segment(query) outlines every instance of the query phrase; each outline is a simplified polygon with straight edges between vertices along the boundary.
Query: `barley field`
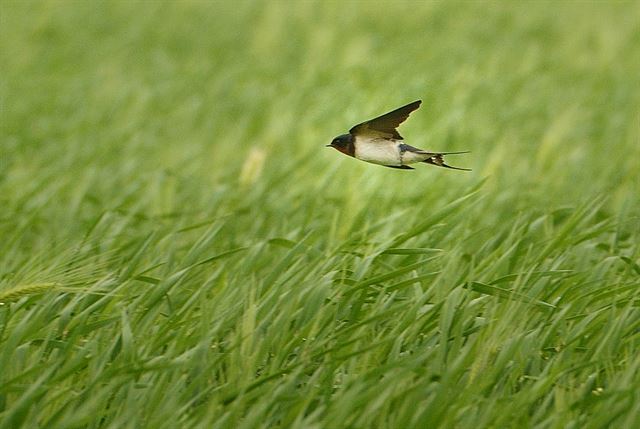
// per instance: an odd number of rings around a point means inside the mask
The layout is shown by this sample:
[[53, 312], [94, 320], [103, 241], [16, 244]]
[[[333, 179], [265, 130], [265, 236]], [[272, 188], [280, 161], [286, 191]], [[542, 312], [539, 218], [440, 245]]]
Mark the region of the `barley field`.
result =
[[[640, 6], [635, 2], [210, 1], [0, 1], [0, 428], [306, 428], [640, 428]], [[412, 172], [362, 163], [323, 146], [355, 124], [417, 99], [424, 103], [400, 129], [408, 144], [436, 151], [472, 151], [449, 161], [474, 171], [452, 171], [421, 164]]]

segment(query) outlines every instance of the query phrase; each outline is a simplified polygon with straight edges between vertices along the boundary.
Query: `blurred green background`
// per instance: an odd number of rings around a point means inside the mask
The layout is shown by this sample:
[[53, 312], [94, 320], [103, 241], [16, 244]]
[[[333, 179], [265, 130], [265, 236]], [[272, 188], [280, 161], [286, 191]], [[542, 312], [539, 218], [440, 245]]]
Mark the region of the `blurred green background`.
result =
[[[1, 125], [0, 164], [0, 276], [2, 364], [0, 409], [5, 426], [91, 427], [196, 426], [399, 427], [433, 425], [584, 427], [594, 408], [585, 379], [627, 391], [638, 379], [638, 367], [628, 361], [638, 344], [636, 299], [640, 198], [640, 8], [637, 2], [556, 2], [12, 1], [0, 2]], [[472, 150], [450, 163], [474, 169], [470, 174], [420, 165], [415, 171], [397, 171], [359, 162], [323, 146], [353, 125], [419, 98], [423, 104], [400, 129], [408, 144], [434, 151]], [[497, 300], [514, 290], [557, 304], [568, 289], [624, 303], [597, 313], [603, 320], [574, 327], [586, 336], [577, 353], [548, 360], [558, 326], [575, 323], [602, 303], [577, 299], [550, 317]], [[422, 345], [447, 350], [450, 323], [470, 328], [457, 352], [468, 361], [455, 367], [450, 351], [436, 352], [438, 365], [421, 361], [422, 375], [379, 386], [376, 369], [407, 370], [402, 353], [420, 355]], [[482, 383], [477, 378], [487, 363], [481, 341], [500, 351], [508, 334], [532, 339], [516, 376], [505, 359]], [[460, 285], [547, 270], [579, 273], [552, 286], [522, 281], [505, 291], [475, 286], [481, 305]], [[415, 265], [426, 248], [441, 248], [434, 279], [421, 279], [418, 286], [389, 294], [384, 283], [426, 272]], [[598, 410], [618, 409], [616, 423], [633, 423], [638, 410], [627, 396], [606, 395]], [[607, 355], [596, 353], [592, 365], [556, 390], [558, 378], [608, 340]], [[380, 327], [410, 322], [434, 303], [436, 325], [416, 326], [400, 333]], [[341, 311], [330, 303], [347, 283], [361, 292], [368, 284], [381, 285], [382, 291], [350, 294]], [[368, 351], [374, 338], [403, 341], [397, 349]], [[60, 368], [87, 352], [89, 363], [64, 373]], [[532, 380], [535, 373], [548, 384], [514, 387], [508, 380]], [[452, 383], [433, 393], [432, 384], [449, 371]], [[245, 336], [255, 328], [263, 337], [247, 349]], [[321, 331], [305, 346], [291, 344], [310, 332]], [[590, 423], [598, 428], [612, 422], [602, 413]], [[332, 333], [352, 323], [350, 334], [336, 338]], [[624, 320], [630, 331], [621, 332], [612, 320]], [[175, 404], [173, 416], [154, 409]], [[146, 375], [145, 364], [166, 359]], [[214, 356], [202, 351], [220, 340]], [[183, 358], [189, 349], [201, 357], [195, 361]], [[385, 251], [397, 259], [379, 262]], [[194, 264], [214, 258], [214, 267]], [[521, 314], [530, 326], [515, 324]], [[90, 294], [71, 294], [73, 286]], [[339, 358], [325, 351], [340, 348]]]
[[[638, 157], [639, 55], [638, 7], [631, 3], [592, 3], [546, 4], [375, 2], [272, 2], [4, 2], [2, 17], [4, 88], [4, 149], [10, 160], [4, 175], [15, 175], [58, 159], [97, 190], [111, 189], [115, 178], [126, 180], [133, 169], [139, 178], [155, 181], [155, 173], [174, 172], [196, 175], [211, 189], [234, 181], [252, 147], [264, 152], [266, 171], [290, 171], [294, 179], [332, 175], [323, 188], [330, 193], [348, 183], [380, 185], [384, 180], [420, 193], [435, 180], [457, 185], [490, 175], [498, 190], [519, 186], [566, 200], [585, 200], [600, 192], [610, 193], [619, 204], [637, 184]], [[424, 99], [424, 106], [403, 128], [406, 141], [435, 150], [473, 150], [467, 161], [475, 169], [472, 176], [429, 171], [401, 175], [341, 158], [321, 145], [358, 122], [416, 99]]]

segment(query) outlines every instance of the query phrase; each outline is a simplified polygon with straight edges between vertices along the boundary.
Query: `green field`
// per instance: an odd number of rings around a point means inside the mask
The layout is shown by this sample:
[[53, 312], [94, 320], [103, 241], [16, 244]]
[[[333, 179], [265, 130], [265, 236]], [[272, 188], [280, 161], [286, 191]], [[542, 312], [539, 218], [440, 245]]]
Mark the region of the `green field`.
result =
[[[0, 1], [1, 132], [0, 137], [0, 428], [302, 428], [640, 428], [640, 7], [637, 2], [394, 2], [16, 1]], [[408, 144], [436, 151], [472, 150], [449, 161], [473, 172], [452, 171], [421, 164], [411, 172], [362, 163], [323, 146], [353, 125], [417, 99], [424, 103], [400, 129]]]

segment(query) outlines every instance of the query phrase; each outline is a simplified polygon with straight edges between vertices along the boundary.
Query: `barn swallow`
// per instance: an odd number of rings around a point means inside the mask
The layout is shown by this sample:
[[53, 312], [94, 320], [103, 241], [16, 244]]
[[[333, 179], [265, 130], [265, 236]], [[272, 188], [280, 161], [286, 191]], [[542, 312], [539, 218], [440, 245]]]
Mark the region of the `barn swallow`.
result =
[[419, 108], [422, 100], [418, 100], [383, 115], [356, 125], [350, 129], [348, 134], [344, 134], [335, 138], [327, 147], [332, 147], [345, 154], [363, 161], [398, 169], [415, 169], [407, 165], [420, 162], [451, 169], [469, 171], [469, 169], [450, 166], [444, 162], [444, 155], [468, 153], [468, 151], [458, 152], [429, 152], [406, 144], [396, 128], [409, 117], [410, 113]]

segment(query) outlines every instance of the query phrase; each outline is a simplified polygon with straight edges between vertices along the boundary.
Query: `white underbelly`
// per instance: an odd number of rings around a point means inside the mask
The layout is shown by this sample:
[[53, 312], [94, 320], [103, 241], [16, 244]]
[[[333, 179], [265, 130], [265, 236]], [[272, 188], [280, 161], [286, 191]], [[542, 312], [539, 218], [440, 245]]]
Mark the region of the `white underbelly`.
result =
[[428, 154], [412, 152], [410, 151], [405, 151], [401, 153], [401, 160], [403, 165], [411, 164], [414, 163], [421, 162], [428, 158], [429, 156]]
[[361, 160], [371, 163], [392, 166], [398, 166], [411, 164], [423, 161], [430, 157], [429, 153], [424, 153], [400, 150], [400, 145], [404, 143], [402, 140], [398, 141], [382, 139], [364, 139], [357, 136], [355, 147], [355, 157]]
[[383, 139], [375, 139], [375, 140], [356, 138], [355, 149], [355, 157], [364, 161], [376, 164], [396, 166], [402, 165], [402, 161], [400, 156], [399, 143], [395, 141]]

